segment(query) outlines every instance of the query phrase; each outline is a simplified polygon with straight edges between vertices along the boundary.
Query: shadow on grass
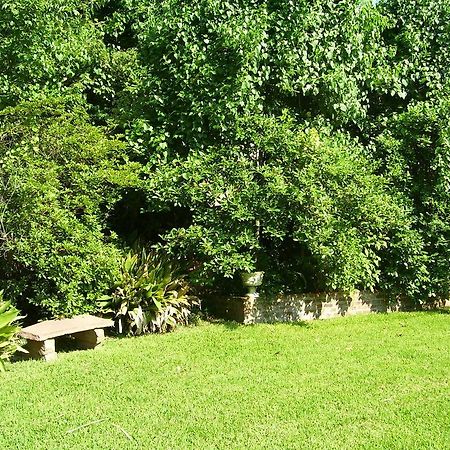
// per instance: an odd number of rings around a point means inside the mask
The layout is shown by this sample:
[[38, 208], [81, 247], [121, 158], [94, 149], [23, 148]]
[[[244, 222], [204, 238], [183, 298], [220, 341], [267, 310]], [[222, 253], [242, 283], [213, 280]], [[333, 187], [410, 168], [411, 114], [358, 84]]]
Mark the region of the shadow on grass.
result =
[[231, 331], [244, 328], [252, 327], [256, 327], [260, 325], [288, 326], [293, 327], [308, 328], [312, 327], [310, 321], [303, 321], [281, 322], [269, 322], [250, 324], [245, 324], [238, 322], [224, 319], [216, 318], [211, 318], [207, 321], [211, 323], [211, 324], [220, 325]]
[[428, 309], [424, 309], [420, 311], [419, 312], [427, 314], [450, 314], [450, 307], [441, 307], [443, 308]]
[[[55, 338], [55, 350], [57, 354], [61, 354], [76, 351], [83, 351], [87, 350], [80, 346], [76, 339], [69, 335], [59, 336], [60, 337]], [[30, 357], [29, 353], [25, 353], [18, 351], [10, 358], [10, 362], [13, 363], [23, 361], [32, 360], [34, 359]], [[26, 343], [24, 340], [21, 345], [26, 348]]]
[[235, 330], [244, 327], [244, 324], [234, 321], [218, 318], [208, 317], [206, 321], [212, 324], [216, 325], [220, 325], [229, 330]]
[[311, 321], [306, 321], [304, 320], [302, 321], [288, 322], [284, 324], [294, 327], [309, 328], [311, 327]]

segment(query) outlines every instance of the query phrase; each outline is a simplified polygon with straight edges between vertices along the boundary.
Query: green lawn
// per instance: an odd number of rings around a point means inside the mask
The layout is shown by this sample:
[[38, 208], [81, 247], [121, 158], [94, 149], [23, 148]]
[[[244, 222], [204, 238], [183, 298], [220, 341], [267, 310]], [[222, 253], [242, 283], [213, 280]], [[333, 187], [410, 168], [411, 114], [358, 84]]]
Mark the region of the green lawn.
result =
[[[55, 363], [28, 361], [9, 365], [9, 372], [0, 376], [0, 449], [172, 449], [409, 449], [450, 449], [450, 314], [415, 313], [354, 317], [294, 325], [260, 325], [247, 327], [230, 324], [204, 324], [167, 335], [155, 335], [126, 339], [110, 339], [98, 350], [61, 353]], [[75, 430], [80, 425], [102, 420]]]

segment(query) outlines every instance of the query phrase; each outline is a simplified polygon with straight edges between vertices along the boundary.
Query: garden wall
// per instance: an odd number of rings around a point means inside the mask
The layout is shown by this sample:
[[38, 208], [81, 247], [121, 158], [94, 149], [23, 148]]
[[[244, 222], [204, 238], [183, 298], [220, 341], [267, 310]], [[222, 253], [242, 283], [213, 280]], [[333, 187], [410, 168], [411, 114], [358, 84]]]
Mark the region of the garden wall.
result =
[[292, 322], [307, 320], [332, 318], [342, 316], [395, 311], [412, 309], [412, 305], [407, 302], [398, 300], [388, 301], [385, 295], [378, 293], [373, 293], [365, 291], [355, 291], [350, 295], [342, 293], [320, 293], [296, 294], [271, 296], [263, 295], [256, 297], [249, 296], [245, 297], [215, 297], [206, 302], [209, 306], [212, 313], [223, 318], [243, 323]]

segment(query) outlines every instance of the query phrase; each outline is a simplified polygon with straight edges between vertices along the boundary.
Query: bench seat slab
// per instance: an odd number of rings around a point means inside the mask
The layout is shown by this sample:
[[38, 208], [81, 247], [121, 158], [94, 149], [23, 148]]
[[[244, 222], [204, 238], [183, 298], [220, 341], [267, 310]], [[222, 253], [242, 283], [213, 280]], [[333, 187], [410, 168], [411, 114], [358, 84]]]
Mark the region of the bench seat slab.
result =
[[109, 327], [113, 326], [114, 322], [111, 320], [88, 315], [78, 316], [68, 319], [44, 321], [22, 329], [19, 336], [28, 340], [43, 341], [65, 335], [73, 334], [85, 331]]

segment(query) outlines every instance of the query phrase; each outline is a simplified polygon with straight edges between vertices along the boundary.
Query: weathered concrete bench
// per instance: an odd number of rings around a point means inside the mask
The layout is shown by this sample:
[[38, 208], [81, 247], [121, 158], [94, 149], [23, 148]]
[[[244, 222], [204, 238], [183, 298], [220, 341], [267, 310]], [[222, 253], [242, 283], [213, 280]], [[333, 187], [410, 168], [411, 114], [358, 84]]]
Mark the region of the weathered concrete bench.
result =
[[55, 347], [55, 338], [67, 335], [69, 335], [75, 338], [80, 347], [87, 349], [96, 348], [104, 339], [104, 328], [113, 327], [114, 321], [110, 320], [88, 315], [77, 316], [70, 319], [54, 320], [44, 321], [22, 329], [19, 336], [27, 340], [26, 348], [30, 357], [51, 361], [56, 359], [57, 355]]

